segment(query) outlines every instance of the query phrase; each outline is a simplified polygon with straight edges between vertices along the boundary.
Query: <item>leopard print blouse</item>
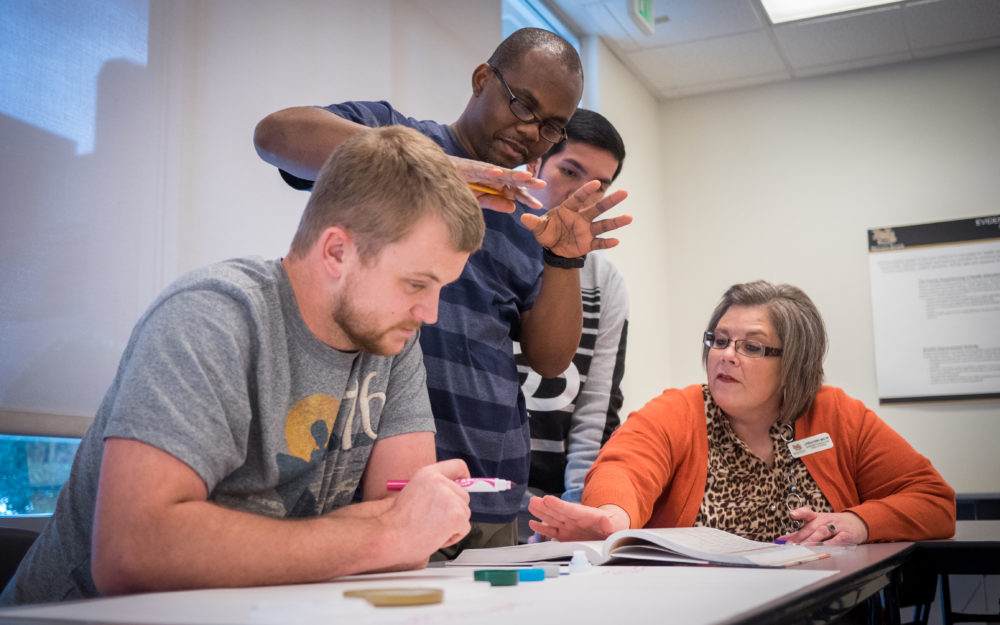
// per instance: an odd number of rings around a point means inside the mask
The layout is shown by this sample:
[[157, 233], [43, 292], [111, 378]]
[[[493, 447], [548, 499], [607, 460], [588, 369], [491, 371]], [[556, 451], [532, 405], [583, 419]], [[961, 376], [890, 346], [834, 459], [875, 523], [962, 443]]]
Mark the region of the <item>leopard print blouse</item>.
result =
[[789, 517], [788, 511], [806, 505], [818, 512], [833, 512], [832, 508], [801, 460], [791, 456], [781, 434], [783, 429], [788, 440], [794, 439], [794, 426], [772, 425], [770, 433], [774, 449], [773, 467], [769, 467], [751, 451], [735, 433], [726, 414], [715, 404], [707, 385], [703, 385], [709, 446], [707, 479], [704, 497], [695, 522], [695, 526], [712, 526], [750, 539], [770, 542], [779, 536], [796, 530], [802, 523]]

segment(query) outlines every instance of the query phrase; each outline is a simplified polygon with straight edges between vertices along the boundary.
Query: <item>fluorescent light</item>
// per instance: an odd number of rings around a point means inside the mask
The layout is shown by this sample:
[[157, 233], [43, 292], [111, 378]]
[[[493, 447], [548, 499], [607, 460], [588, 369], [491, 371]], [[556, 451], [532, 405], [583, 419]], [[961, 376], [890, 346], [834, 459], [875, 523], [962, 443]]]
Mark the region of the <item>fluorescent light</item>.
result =
[[761, 0], [763, 6], [773, 24], [781, 23], [876, 6], [899, 2], [903, 0]]

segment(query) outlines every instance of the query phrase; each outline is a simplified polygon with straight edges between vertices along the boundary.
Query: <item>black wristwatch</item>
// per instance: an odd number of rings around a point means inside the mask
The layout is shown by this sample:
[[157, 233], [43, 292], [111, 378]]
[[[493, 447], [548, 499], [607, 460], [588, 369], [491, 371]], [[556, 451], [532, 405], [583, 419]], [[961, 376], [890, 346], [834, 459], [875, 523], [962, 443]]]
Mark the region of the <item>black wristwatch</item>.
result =
[[548, 247], [542, 247], [542, 254], [544, 263], [550, 266], [563, 269], [578, 269], [584, 267], [586, 257], [584, 256], [569, 258], [554, 254]]

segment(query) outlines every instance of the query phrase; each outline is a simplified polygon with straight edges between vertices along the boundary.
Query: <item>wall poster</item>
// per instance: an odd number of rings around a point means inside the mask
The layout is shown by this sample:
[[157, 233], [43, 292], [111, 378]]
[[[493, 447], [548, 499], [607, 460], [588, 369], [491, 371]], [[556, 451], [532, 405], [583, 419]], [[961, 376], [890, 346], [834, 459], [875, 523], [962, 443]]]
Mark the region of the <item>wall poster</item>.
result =
[[910, 402], [1000, 398], [1000, 215], [923, 224], [870, 229], [868, 235], [876, 368], [880, 404]]

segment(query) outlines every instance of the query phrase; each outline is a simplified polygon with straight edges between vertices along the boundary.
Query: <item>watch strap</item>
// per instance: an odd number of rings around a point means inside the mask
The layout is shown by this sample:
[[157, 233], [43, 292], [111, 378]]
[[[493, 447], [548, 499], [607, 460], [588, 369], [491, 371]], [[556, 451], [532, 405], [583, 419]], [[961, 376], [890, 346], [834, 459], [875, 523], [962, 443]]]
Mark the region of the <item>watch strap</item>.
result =
[[543, 246], [542, 251], [543, 262], [550, 266], [563, 269], [578, 269], [584, 266], [586, 256], [574, 257], [565, 257], [554, 254], [549, 248]]

